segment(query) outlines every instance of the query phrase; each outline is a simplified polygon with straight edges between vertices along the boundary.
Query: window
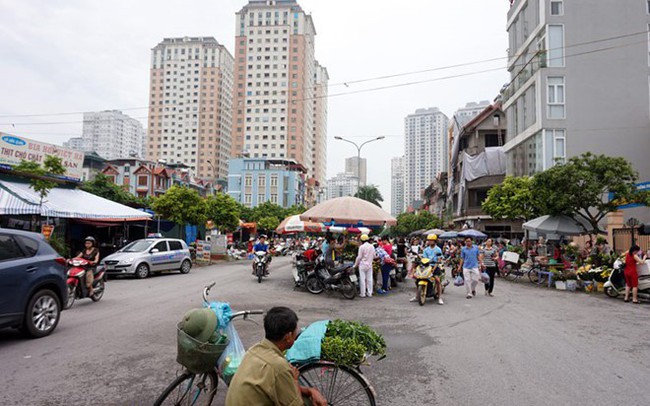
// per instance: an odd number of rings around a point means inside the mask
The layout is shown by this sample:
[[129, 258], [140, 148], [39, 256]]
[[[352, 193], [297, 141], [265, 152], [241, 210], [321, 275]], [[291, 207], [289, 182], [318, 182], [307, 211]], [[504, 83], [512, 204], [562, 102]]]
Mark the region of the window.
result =
[[11, 236], [7, 235], [0, 235], [0, 261], [22, 258], [25, 256], [15, 240]]
[[252, 195], [250, 194], [246, 194], [245, 197], [245, 205], [250, 206], [252, 203]]
[[[270, 179], [270, 186], [273, 187], [277, 187], [278, 185], [278, 176], [276, 175], [272, 175]], [[282, 148], [285, 146], [281, 146]]]
[[28, 257], [32, 257], [36, 255], [38, 251], [39, 246], [37, 241], [31, 239], [23, 236], [15, 236], [15, 237], [21, 244], [26, 252], [26, 253]]
[[168, 251], [167, 244], [167, 242], [166, 241], [163, 241], [159, 242], [153, 246], [153, 249], [158, 249], [160, 253], [161, 252], [165, 252]]
[[554, 162], [564, 163], [566, 158], [566, 139], [565, 134], [563, 130], [553, 130], [553, 156]]
[[258, 179], [258, 187], [262, 188], [266, 186], [266, 176], [264, 175], [260, 175]]
[[171, 251], [184, 250], [180, 241], [168, 241], [170, 250]]
[[245, 180], [245, 186], [247, 187], [251, 187], [252, 185], [252, 176], [250, 175], [246, 175]]
[[565, 67], [564, 54], [564, 25], [549, 25], [547, 38], [548, 62], [548, 67]]
[[148, 184], [148, 177], [146, 176], [138, 176], [138, 186], [147, 186]]
[[258, 194], [258, 205], [266, 202], [266, 195], [264, 194]]
[[271, 194], [270, 197], [270, 202], [274, 204], [278, 204], [278, 195], [276, 194]]
[[647, 3], [647, 13], [650, 14], [650, 0], [648, 0]]
[[564, 119], [566, 114], [565, 109], [565, 77], [547, 77], [547, 117], [550, 119]]
[[[564, 14], [563, 5], [563, 1], [561, 0], [551, 0], [551, 15], [557, 16], [561, 16]], [[650, 3], [650, 1], [647, 2]]]

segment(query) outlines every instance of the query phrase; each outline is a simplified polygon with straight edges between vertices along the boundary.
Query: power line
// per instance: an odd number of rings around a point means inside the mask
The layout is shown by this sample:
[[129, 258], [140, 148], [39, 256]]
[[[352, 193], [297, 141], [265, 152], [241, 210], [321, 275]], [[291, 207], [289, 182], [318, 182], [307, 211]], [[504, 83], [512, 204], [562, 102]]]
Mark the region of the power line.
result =
[[[326, 86], [329, 88], [339, 86], [344, 86], [349, 87], [350, 85], [413, 75], [457, 68], [505, 60], [515, 59], [516, 60], [528, 53], [517, 54], [517, 55], [493, 58], [482, 60], [451, 65], [420, 70], [380, 76], [329, 84]], [[626, 34], [587, 41], [547, 50], [548, 52], [558, 49], [566, 49], [632, 37], [640, 35], [646, 35], [648, 31], [640, 31], [634, 33]], [[86, 113], [86, 111], [32, 114], [0, 115], [0, 118], [13, 118], [46, 117], [76, 115]], [[156, 108], [156, 105], [149, 105], [150, 106], [120, 108], [104, 110], [105, 111], [117, 110], [122, 111], [128, 111], [147, 110], [152, 107]], [[342, 93], [324, 97], [336, 97], [341, 95], [350, 94], [363, 93], [372, 90], [382, 90], [390, 88], [392, 86], [383, 86], [372, 89], [369, 89], [347, 93]], [[410, 83], [415, 84], [426, 83], [430, 81], [443, 80], [437, 78], [428, 80], [411, 82]], [[410, 86], [408, 82], [407, 84], [393, 85], [395, 87]], [[466, 76], [470, 74], [466, 74], [459, 76], [450, 76], [445, 78], [450, 78]], [[475, 74], [489, 72], [494, 70], [487, 70], [474, 73]], [[313, 99], [307, 98], [294, 101], [303, 101]], [[79, 121], [67, 122], [68, 124], [79, 123]], [[57, 122], [54, 124], [66, 124], [66, 122]], [[513, 66], [522, 66], [520, 63]], [[613, 48], [606, 48], [602, 50], [608, 50]], [[526, 66], [530, 61], [522, 65]], [[273, 106], [269, 104], [261, 106]], [[10, 124], [1, 124], [2, 125], [12, 125]], [[283, 105], [281, 104], [272, 104], [275, 105]]]
[[[502, 67], [495, 68], [441, 77], [377, 87], [352, 91], [291, 100], [287, 102], [271, 104], [254, 104], [241, 106], [247, 108], [265, 108], [277, 106], [287, 106], [298, 102], [351, 95], [404, 87], [463, 77], [504, 70]], [[645, 40], [626, 44], [617, 45], [581, 52], [574, 54], [551, 58], [548, 60], [565, 59], [626, 47], [647, 42]], [[85, 121], [51, 121], [53, 122], [11, 123], [0, 123], [0, 126], [15, 126], [17, 125], [26, 126], [72, 124], [82, 123]], [[506, 86], [511, 84], [524, 72], [526, 67], [535, 60], [535, 56], [542, 52], [549, 52], [546, 50], [539, 50], [525, 64], [514, 65], [523, 67], [510, 81]], [[147, 120], [153, 117], [160, 117], [168, 114], [173, 112], [166, 112], [167, 114], [159, 114], [140, 117], [131, 117], [140, 120]], [[160, 105], [159, 108], [166, 107], [168, 108], [172, 105]], [[101, 118], [98, 120], [111, 120], [111, 118]], [[197, 115], [205, 112], [191, 112]], [[197, 116], [195, 119], [200, 120]], [[187, 115], [191, 114], [188, 111]]]

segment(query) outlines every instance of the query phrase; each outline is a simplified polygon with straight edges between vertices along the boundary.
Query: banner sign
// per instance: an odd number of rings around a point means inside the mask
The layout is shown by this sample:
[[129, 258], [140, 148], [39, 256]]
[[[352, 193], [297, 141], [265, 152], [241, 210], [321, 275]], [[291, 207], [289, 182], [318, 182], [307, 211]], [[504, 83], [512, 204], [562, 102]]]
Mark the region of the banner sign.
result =
[[61, 158], [63, 166], [68, 170], [61, 178], [75, 180], [81, 180], [82, 176], [84, 156], [83, 152], [76, 151], [62, 147], [0, 132], [0, 165], [12, 167], [20, 164], [21, 160], [36, 162], [42, 165], [46, 156], [51, 155]]
[[211, 263], [211, 249], [212, 247], [210, 242], [202, 240], [196, 240], [196, 263]]
[[[631, 201], [617, 201], [618, 207], [619, 210], [632, 208], [636, 207], [640, 207], [645, 206], [639, 202]], [[642, 182], [644, 183], [639, 183], [635, 185], [638, 191], [650, 191], [650, 182]], [[613, 193], [609, 193], [609, 200], [612, 201], [614, 196], [613, 197]]]

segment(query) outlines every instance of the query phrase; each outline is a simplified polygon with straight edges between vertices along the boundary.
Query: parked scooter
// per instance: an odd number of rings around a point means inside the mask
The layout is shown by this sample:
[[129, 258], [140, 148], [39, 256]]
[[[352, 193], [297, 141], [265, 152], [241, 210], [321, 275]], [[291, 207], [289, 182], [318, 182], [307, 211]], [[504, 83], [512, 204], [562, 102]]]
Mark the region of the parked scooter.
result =
[[68, 297], [63, 309], [68, 309], [72, 307], [76, 299], [90, 298], [94, 302], [99, 301], [103, 296], [105, 288], [106, 276], [104, 267], [100, 265], [94, 268], [93, 274], [94, 278], [93, 285], [93, 296], [88, 295], [89, 291], [86, 285], [86, 274], [89, 268], [90, 262], [82, 258], [74, 258], [66, 261], [68, 266], [67, 273], [67, 279]]
[[395, 273], [395, 277], [397, 282], [403, 282], [406, 277], [408, 272], [407, 269], [407, 258], [397, 258], [396, 261]]
[[[617, 259], [614, 264], [612, 273], [610, 275], [607, 282], [605, 282], [604, 287], [606, 295], [610, 297], [615, 298], [624, 293], [626, 284], [624, 274], [625, 263], [621, 259]], [[641, 299], [650, 300], [650, 274], [645, 274], [643, 275], [639, 275], [638, 294], [638, 298]]]
[[267, 268], [270, 261], [270, 255], [266, 252], [262, 251], [258, 251], [254, 253], [254, 276], [258, 278], [258, 283], [261, 283], [264, 277], [268, 276], [268, 272]]
[[357, 294], [357, 286], [358, 278], [354, 268], [351, 264], [343, 265], [334, 268], [328, 269], [321, 255], [318, 257], [314, 271], [307, 276], [306, 287], [309, 292], [313, 294], [319, 294], [326, 290], [339, 291], [347, 299], [351, 300], [355, 298]]
[[309, 275], [313, 273], [318, 263], [324, 261], [318, 249], [310, 249], [294, 256], [294, 266], [292, 271], [296, 287], [300, 287], [305, 286]]

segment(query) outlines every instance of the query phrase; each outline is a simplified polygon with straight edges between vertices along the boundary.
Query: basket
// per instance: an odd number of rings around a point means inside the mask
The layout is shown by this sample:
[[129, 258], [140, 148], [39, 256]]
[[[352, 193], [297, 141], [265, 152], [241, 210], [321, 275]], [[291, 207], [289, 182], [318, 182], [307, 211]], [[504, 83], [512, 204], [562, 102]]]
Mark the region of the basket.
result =
[[181, 329], [179, 324], [177, 328], [177, 362], [185, 367], [191, 372], [196, 374], [208, 372], [214, 369], [220, 356], [222, 355], [229, 343], [229, 342], [217, 344], [212, 344], [207, 342], [203, 343], [195, 339], [188, 335]]

